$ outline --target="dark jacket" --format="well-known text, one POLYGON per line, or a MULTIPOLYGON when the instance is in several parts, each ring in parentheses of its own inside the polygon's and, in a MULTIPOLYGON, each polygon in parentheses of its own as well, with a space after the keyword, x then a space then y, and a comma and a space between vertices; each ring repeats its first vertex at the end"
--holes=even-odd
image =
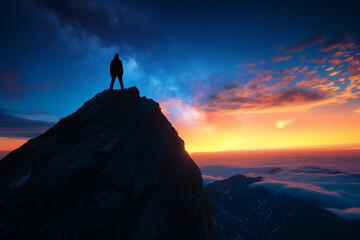
POLYGON ((111 61, 110 68, 110 74, 113 76, 123 75, 123 67, 122 62, 119 58, 115 58, 111 61))

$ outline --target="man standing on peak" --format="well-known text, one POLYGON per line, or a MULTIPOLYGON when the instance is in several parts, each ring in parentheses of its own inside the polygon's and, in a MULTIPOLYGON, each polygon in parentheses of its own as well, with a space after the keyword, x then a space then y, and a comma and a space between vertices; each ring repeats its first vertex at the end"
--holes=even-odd
POLYGON ((110 67, 110 73, 112 80, 111 78, 110 91, 114 90, 113 89, 113 86, 116 78, 117 76, 121 86, 121 90, 124 91, 123 80, 122 82, 123 70, 123 66, 122 62, 119 58, 119 54, 117 53, 116 53, 114 58, 111 62, 110 67))

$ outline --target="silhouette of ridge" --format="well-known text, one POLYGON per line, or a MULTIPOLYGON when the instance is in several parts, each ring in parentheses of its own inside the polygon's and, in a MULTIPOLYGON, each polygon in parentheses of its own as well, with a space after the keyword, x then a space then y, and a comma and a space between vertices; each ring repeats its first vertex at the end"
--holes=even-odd
POLYGON ((216 239, 212 230, 213 220, 213 205, 203 186, 200 170, 184 149, 184 143, 170 123, 162 113, 158 103, 140 96, 137 87, 131 87, 124 91, 114 90, 105 90, 88 101, 74 113, 62 119, 45 133, 33 139, 7 155, 0 163, 0 239, 216 239))

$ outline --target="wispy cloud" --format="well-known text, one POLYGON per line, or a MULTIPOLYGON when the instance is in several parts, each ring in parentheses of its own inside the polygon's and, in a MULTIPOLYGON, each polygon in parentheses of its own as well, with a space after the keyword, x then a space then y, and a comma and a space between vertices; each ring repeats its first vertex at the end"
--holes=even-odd
POLYGON ((54 123, 50 122, 35 120, 30 119, 23 117, 16 116, 9 113, 3 109, 0 109, 0 137, 21 138, 30 138, 35 137, 46 131, 46 130, 54 125, 54 123))
POLYGON ((286 52, 291 53, 299 52, 303 50, 305 48, 309 46, 317 44, 323 41, 327 38, 322 31, 318 31, 308 38, 297 43, 291 46, 286 49, 286 52))
MULTIPOLYGON (((352 37, 350 34, 350 31, 348 31, 346 32, 337 38, 324 43, 321 49, 320 50, 324 52, 327 52, 333 50, 333 49, 345 46, 347 46, 342 43, 353 38, 352 37)), ((346 47, 345 48, 346 50, 346 47)))
POLYGON ((320 63, 325 63, 327 59, 328 58, 317 58, 309 60, 309 62, 320 63))
POLYGON ((275 55, 272 57, 272 61, 275 62, 285 61, 291 59, 292 56, 283 56, 275 55))
POLYGON ((38 90, 45 89, 49 88, 49 82, 44 85, 27 85, 23 84, 21 75, 17 72, 13 70, 7 69, 2 69, 4 70, 0 70, 0 96, 14 100, 20 100, 23 96, 24 93, 29 90, 38 90))
MULTIPOLYGON (((224 119, 229 118, 234 119, 247 113, 255 114, 270 113, 283 114, 293 112, 305 111, 311 108, 327 105, 332 106, 344 104, 359 98, 360 94, 360 66, 358 62, 360 55, 356 55, 355 45, 351 45, 341 52, 334 48, 328 52, 312 50, 307 53, 301 55, 309 59, 300 63, 295 55, 293 60, 287 61, 293 56, 285 56, 275 55, 270 62, 267 58, 267 64, 253 64, 260 61, 252 60, 247 68, 244 62, 241 68, 236 68, 237 74, 233 79, 227 77, 224 81, 219 77, 212 77, 205 81, 193 84, 191 90, 194 95, 186 100, 166 99, 161 104, 169 118, 176 123, 180 121, 184 124, 196 123, 200 126, 212 125, 214 130, 220 123, 217 119, 224 119)), ((320 50, 325 46, 329 48, 338 42, 342 46, 346 46, 352 38, 347 34, 340 39, 319 45, 320 50)), ((283 129, 293 123, 294 117, 288 116, 278 120, 274 119, 276 129, 283 129)), ((354 109, 353 113, 358 113, 359 111, 354 109)), ((357 108, 357 105, 350 110, 357 108)))

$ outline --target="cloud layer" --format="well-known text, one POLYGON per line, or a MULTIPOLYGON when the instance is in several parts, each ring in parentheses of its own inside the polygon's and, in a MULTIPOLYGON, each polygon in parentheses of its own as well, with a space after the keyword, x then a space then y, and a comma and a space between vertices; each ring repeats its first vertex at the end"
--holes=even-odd
MULTIPOLYGON (((192 88, 194 95, 192 101, 181 103, 197 109, 201 113, 207 116, 242 113, 265 112, 288 112, 305 110, 316 106, 345 104, 354 99, 358 99, 360 95, 360 56, 356 50, 358 46, 349 31, 336 38, 325 41, 326 37, 321 31, 308 38, 284 50, 294 55, 285 55, 280 53, 272 57, 271 61, 262 60, 257 63, 252 62, 238 66, 238 77, 230 83, 228 78, 224 85, 220 86, 220 78, 210 79, 205 83, 201 82, 196 83, 192 88), (310 46, 315 49, 304 54, 302 53, 310 46)), ((168 111, 170 117, 171 110, 171 106, 168 111)))
POLYGON ((41 134, 54 125, 54 123, 50 122, 40 121, 28 119, 29 118, 15 116, 6 112, 4 109, 0 109, 0 137, 21 138, 32 138, 37 136, 41 134))
MULTIPOLYGON (((344 151, 342 155, 341 152, 335 153, 333 157, 329 156, 320 156, 315 151, 312 157, 310 151, 307 157, 305 152, 301 155, 294 156, 291 152, 282 156, 274 157, 269 153, 262 156, 258 153, 257 157, 244 154, 248 159, 244 158, 239 154, 234 162, 226 157, 215 157, 219 163, 225 163, 229 162, 232 166, 212 165, 201 166, 201 171, 207 180, 206 183, 217 178, 221 179, 237 174, 241 174, 253 177, 260 176, 265 177, 264 181, 253 184, 252 187, 263 187, 275 194, 288 194, 298 198, 315 201, 322 207, 327 209, 337 215, 349 219, 360 219, 360 164, 359 166, 360 153, 353 153, 356 155, 346 156, 348 152, 344 151), (209 176, 213 176, 212 180, 209 176)), ((194 154, 193 158, 197 161, 198 157, 194 154)))

